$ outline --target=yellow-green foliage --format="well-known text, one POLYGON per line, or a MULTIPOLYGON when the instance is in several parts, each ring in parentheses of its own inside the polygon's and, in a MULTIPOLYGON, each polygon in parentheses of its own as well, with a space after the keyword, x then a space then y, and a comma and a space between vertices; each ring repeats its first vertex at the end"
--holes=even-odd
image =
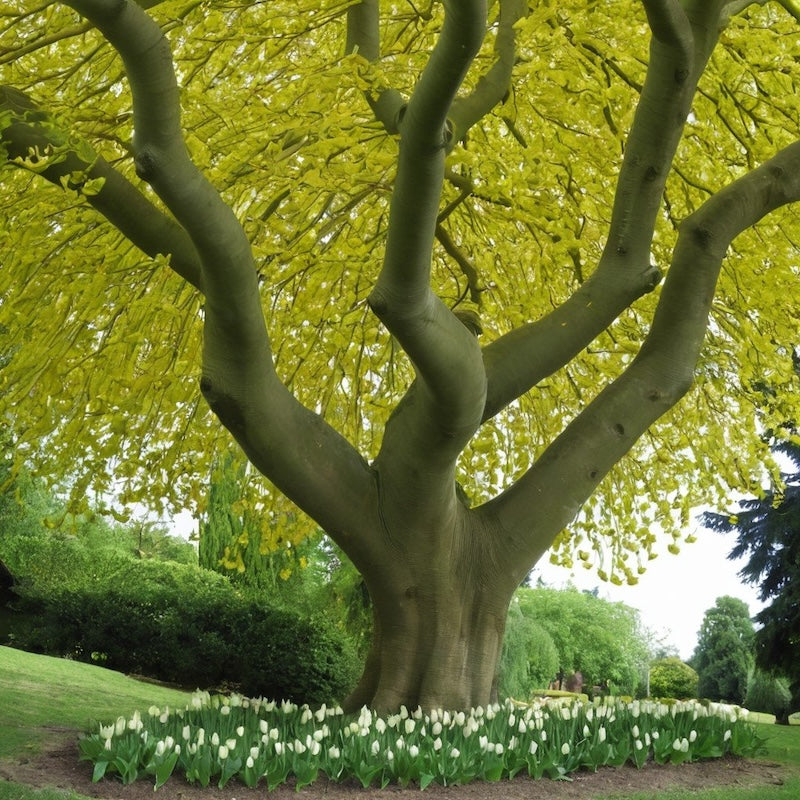
MULTIPOLYGON (((279 372, 299 398, 334 423, 368 457, 375 454, 387 415, 407 385, 412 370, 364 302, 381 263, 397 150, 396 138, 380 129, 364 97, 364 89, 413 88, 442 23, 441 4, 395 3, 382 20, 382 58, 371 66, 358 53, 344 58, 346 0, 211 3, 171 0, 147 5, 170 37, 180 81, 186 144, 194 160, 234 210, 251 240, 279 372)), ((126 508, 140 501, 201 512, 211 459, 227 445, 227 435, 198 396, 202 311, 199 295, 164 268, 164 257, 146 258, 87 206, 86 192, 48 186, 17 168, 6 170, 0 219, 0 248, 6 260, 0 274, 0 319, 15 354, 2 371, 0 413, 44 475, 74 474, 74 505, 113 484, 126 508)), ((591 275, 606 240, 615 180, 648 58, 649 34, 642 2, 535 2, 518 29, 519 51, 510 92, 449 156, 442 225, 477 272, 484 342, 546 314, 591 275)), ((672 533, 669 550, 678 551, 690 509, 722 498, 760 471, 768 451, 757 432, 798 415, 798 392, 781 390, 795 381, 789 344, 797 339, 793 286, 796 260, 789 211, 740 236, 723 272, 698 377, 699 390, 606 479, 576 525, 556 542, 555 560, 600 567, 602 579, 635 583, 655 547, 654 527, 672 533), (765 383, 773 392, 768 410, 758 401, 765 383)), ((753 4, 726 27, 694 105, 651 250, 654 264, 667 267, 680 221, 719 188, 796 138, 797 22, 778 3, 753 4)), ((0 36, 2 81, 29 90, 91 160, 94 149, 137 183, 131 153, 131 99, 119 59, 99 35, 64 4, 21 0, 6 5, 0 36)), ((548 378, 546 391, 524 398, 476 435, 460 463, 460 478, 478 501, 524 472, 569 419, 630 361, 647 329, 658 291, 641 299, 571 365, 548 378)), ((433 288, 451 307, 469 295, 466 274, 439 245, 434 254, 433 288)), ((245 506, 279 514, 281 502, 256 481, 245 506)), ((489 35, 465 83, 471 88, 493 61, 494 36, 489 35)), ((34 172, 42 166, 30 157, 21 164, 34 172)))

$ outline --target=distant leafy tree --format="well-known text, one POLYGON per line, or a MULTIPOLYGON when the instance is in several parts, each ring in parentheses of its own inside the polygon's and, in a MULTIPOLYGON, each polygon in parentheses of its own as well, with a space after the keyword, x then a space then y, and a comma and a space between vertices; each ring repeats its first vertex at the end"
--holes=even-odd
POLYGON ((783 487, 771 487, 762 491, 760 497, 740 501, 738 511, 726 514, 706 513, 702 522, 711 529, 722 532, 737 532, 737 543, 728 556, 731 560, 749 556, 749 560, 739 573, 746 582, 759 586, 759 599, 773 601, 754 617, 760 627, 755 636, 755 656, 757 665, 766 670, 781 672, 790 679, 794 705, 800 707, 800 445, 796 439, 779 442, 774 449, 789 459, 795 469, 781 474, 783 487))
POLYGON ((650 659, 649 634, 642 624, 637 611, 621 603, 612 603, 594 595, 573 589, 562 591, 549 588, 523 589, 517 591, 519 607, 525 617, 535 621, 551 636, 559 654, 559 669, 565 673, 581 671, 586 688, 606 682, 618 691, 632 695, 643 681, 650 659))
POLYGON ((717 599, 714 606, 706 612, 699 632, 697 645, 691 661, 692 667, 697 671, 699 678, 698 692, 700 697, 742 704, 746 695, 749 676, 753 668, 754 629, 746 602, 728 595, 717 599))

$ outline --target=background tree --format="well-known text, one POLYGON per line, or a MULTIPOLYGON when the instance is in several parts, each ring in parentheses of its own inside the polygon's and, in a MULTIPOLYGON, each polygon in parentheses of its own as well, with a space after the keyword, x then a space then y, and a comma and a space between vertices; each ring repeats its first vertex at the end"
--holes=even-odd
POLYGON ((612 603, 593 594, 572 588, 563 591, 541 587, 519 589, 515 595, 515 603, 526 620, 537 622, 551 637, 558 655, 557 669, 547 676, 550 681, 559 670, 566 677, 578 670, 583 674, 584 690, 590 690, 595 685, 605 685, 612 692, 634 695, 639 687, 644 687, 650 657, 650 634, 642 624, 637 611, 621 603, 612 603))
POLYGON ((690 663, 699 675, 698 693, 700 697, 743 704, 754 662, 753 652, 755 632, 746 603, 734 597, 724 596, 717 599, 714 606, 706 611, 698 635, 698 641, 690 663))
POLYGON ((152 3, 152 18, 133 2, 69 0, 81 18, 62 5, 27 4, 2 22, 2 146, 12 168, 2 209, 2 246, 13 258, 0 286, 4 322, 23 345, 3 373, 4 402, 12 408, 22 455, 41 466, 74 461, 76 499, 120 481, 123 504, 148 497, 155 506, 199 499, 198 466, 221 451, 221 431, 188 391, 201 361, 200 392, 255 466, 284 494, 326 531, 362 573, 376 610, 372 649, 352 704, 450 706, 485 704, 493 690, 509 600, 531 567, 552 546, 559 561, 599 559, 605 577, 633 582, 654 548, 650 521, 675 531, 700 497, 746 481, 765 451, 755 438, 745 446, 748 373, 765 371, 776 386, 795 381, 788 354, 771 343, 797 339, 789 293, 770 290, 795 280, 786 206, 800 198, 800 153, 794 105, 798 66, 791 53, 800 12, 796 3, 653 0, 614 6, 504 2, 449 2, 419 9, 371 0, 198 6, 191 0, 152 3), (643 434, 687 392, 697 371, 699 378, 691 409, 672 416, 656 442, 643 434), (733 402, 719 400, 734 376, 745 387, 733 402), (735 421, 737 452, 723 446, 735 421), (713 308, 709 349, 699 354, 713 308), (37 191, 46 180, 68 192, 37 191), (639 442, 634 458, 614 467, 639 442))
POLYGON ((728 556, 734 560, 750 557, 738 574, 746 581, 759 587, 759 598, 770 603, 754 617, 759 626, 755 636, 755 660, 761 669, 790 677, 794 706, 800 706, 800 444, 792 438, 777 443, 774 448, 786 457, 795 469, 783 473, 779 484, 762 489, 758 497, 742 500, 737 510, 724 514, 709 512, 703 515, 703 523, 713 530, 736 534, 736 544, 728 556))
POLYGON ((779 720, 785 721, 786 717, 792 710, 792 696, 786 679, 771 672, 767 672, 756 668, 749 679, 747 691, 744 701, 744 705, 748 710, 776 715, 779 720))
MULTIPOLYGON (((207 505, 201 519, 198 540, 198 556, 201 567, 224 574, 232 580, 276 594, 279 584, 286 590, 293 575, 296 579, 309 564, 308 556, 298 552, 298 543, 303 550, 310 549, 295 540, 294 526, 296 515, 277 517, 267 511, 259 511, 248 506, 246 483, 253 478, 248 473, 246 460, 229 450, 213 466, 209 483, 207 505)), ((312 550, 319 546, 315 540, 311 545, 312 550)))
POLYGON ((372 614, 371 603, 363 579, 326 536, 306 538, 296 532, 296 514, 279 514, 254 508, 248 504, 247 484, 256 478, 248 471, 247 462, 229 450, 214 464, 209 485, 207 505, 199 523, 198 554, 200 566, 224 575, 247 594, 264 595, 276 606, 311 615, 325 613, 330 623, 347 634, 362 657, 369 648, 372 614))
POLYGON ((536 620, 524 614, 517 602, 512 602, 507 620, 499 671, 499 692, 501 697, 511 697, 518 700, 528 700, 533 689, 545 689, 559 670, 560 658, 552 637, 536 620))

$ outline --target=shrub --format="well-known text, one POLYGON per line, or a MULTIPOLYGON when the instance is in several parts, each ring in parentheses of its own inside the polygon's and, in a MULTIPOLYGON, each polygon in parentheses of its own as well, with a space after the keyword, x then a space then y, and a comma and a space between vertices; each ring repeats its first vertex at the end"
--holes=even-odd
POLYGON ((655 661, 651 666, 649 683, 651 697, 686 699, 697 697, 698 677, 696 671, 676 657, 669 657, 655 661))
POLYGON ((343 636, 323 622, 304 619, 291 611, 275 609, 266 602, 242 597, 223 576, 186 565, 166 562, 113 559, 81 585, 52 589, 28 600, 39 612, 39 623, 19 640, 24 648, 55 655, 67 655, 85 661, 100 660, 108 668, 138 674, 192 688, 236 687, 250 694, 317 704, 343 698, 356 678, 356 659, 343 636))
POLYGON ((773 715, 780 719, 785 719, 789 711, 791 702, 791 693, 786 680, 769 674, 761 670, 756 669, 749 680, 744 705, 749 710, 753 712, 761 712, 773 715))

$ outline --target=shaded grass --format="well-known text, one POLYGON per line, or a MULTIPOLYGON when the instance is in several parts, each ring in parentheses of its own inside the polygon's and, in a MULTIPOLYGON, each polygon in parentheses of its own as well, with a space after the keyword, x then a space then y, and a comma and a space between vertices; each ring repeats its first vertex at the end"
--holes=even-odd
POLYGON ((191 697, 189 693, 145 683, 97 666, 56 658, 28 653, 0 645, 0 758, 37 753, 48 738, 58 731, 85 731, 93 720, 110 721, 121 715, 128 716, 136 709, 146 710, 152 705, 184 707, 191 697))

